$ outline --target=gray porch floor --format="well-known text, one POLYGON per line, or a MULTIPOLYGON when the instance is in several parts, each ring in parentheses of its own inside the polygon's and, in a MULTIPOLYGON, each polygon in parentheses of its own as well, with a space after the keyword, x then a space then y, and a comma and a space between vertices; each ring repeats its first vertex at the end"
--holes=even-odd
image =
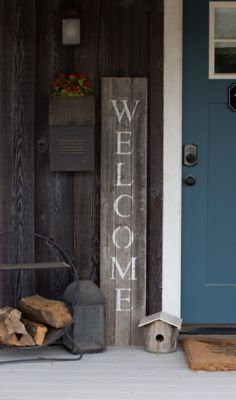
MULTIPOLYGON (((117 347, 110 347, 105 353, 85 355, 81 361, 34 363, 0 365, 0 400, 9 400, 101 400, 172 400, 179 399, 184 400, 207 399, 236 400, 236 372, 217 372, 211 373, 201 372, 195 373, 189 370, 181 346, 176 353, 161 355, 151 354, 138 347, 121 348, 117 347)), ((52 351, 57 355, 67 356, 68 352, 55 346, 52 351)), ((0 358, 4 359, 5 350, 0 350, 0 358)), ((21 351, 19 356, 24 356, 21 351)))

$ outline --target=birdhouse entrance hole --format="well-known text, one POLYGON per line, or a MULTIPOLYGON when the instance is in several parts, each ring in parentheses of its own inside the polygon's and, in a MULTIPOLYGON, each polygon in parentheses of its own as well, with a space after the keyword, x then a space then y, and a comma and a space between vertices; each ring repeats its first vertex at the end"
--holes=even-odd
POLYGON ((164 341, 164 336, 160 334, 159 333, 156 337, 156 341, 160 343, 164 341))

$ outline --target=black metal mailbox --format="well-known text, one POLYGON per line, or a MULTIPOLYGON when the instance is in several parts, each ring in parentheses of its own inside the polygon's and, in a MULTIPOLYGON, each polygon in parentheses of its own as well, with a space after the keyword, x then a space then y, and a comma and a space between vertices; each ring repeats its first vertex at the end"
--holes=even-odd
POLYGON ((72 126, 64 127, 52 126, 50 130, 50 169, 53 171, 90 171, 94 170, 94 127, 70 127, 72 126))
POLYGON ((95 99, 93 94, 90 95, 81 97, 74 97, 52 96, 49 99, 49 115, 50 137, 50 169, 53 171, 94 171, 94 160, 95 152, 94 148, 95 136, 95 99))

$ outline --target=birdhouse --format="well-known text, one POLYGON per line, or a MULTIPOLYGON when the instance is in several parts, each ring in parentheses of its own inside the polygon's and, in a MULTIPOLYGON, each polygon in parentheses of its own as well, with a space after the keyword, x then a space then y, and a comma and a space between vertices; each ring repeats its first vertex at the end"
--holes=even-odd
POLYGON ((174 316, 165 312, 159 312, 143 318, 142 318, 139 324, 139 327, 144 327, 144 346, 145 350, 149 352, 162 353, 167 353, 174 352, 177 347, 177 342, 179 330, 182 324, 182 319, 174 316))

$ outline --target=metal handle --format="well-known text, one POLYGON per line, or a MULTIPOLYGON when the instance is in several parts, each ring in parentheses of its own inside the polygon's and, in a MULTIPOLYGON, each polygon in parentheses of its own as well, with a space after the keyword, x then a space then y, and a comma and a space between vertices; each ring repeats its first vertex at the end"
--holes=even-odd
POLYGON ((194 186, 196 183, 196 178, 194 176, 190 175, 189 175, 185 177, 184 180, 185 184, 188 186, 194 186))

